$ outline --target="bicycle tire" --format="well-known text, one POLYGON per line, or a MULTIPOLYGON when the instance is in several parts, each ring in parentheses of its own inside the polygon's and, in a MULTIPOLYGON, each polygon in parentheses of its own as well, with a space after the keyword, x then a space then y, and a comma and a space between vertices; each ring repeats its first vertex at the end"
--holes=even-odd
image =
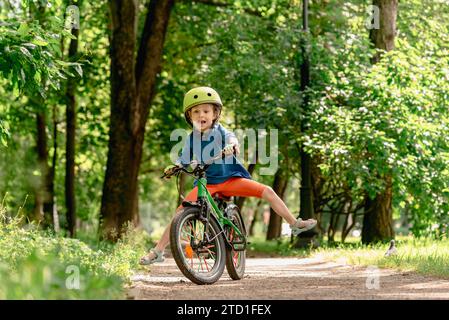
MULTIPOLYGON (((220 278, 224 271, 226 256, 226 249, 223 237, 220 233, 220 229, 216 221, 212 218, 209 222, 209 237, 214 240, 210 245, 211 247, 203 247, 208 251, 207 255, 213 258, 214 254, 216 255, 215 262, 209 272, 209 265, 204 256, 204 265, 208 272, 204 272, 203 266, 201 260, 201 253, 194 251, 193 247, 186 243, 186 241, 192 239, 192 234, 188 234, 191 239, 183 238, 183 227, 187 221, 193 222, 186 227, 191 229, 195 233, 197 228, 204 228, 204 222, 198 219, 200 213, 199 208, 187 208, 175 216, 171 225, 170 236, 171 251, 178 267, 185 276, 194 283, 201 285, 215 283, 220 278), (195 254, 201 266, 201 273, 199 269, 196 272, 193 261, 195 254), (183 243, 186 247, 183 248, 183 243)), ((186 233, 186 229, 184 229, 184 236, 186 233)), ((208 257, 207 260, 213 260, 208 257)), ((204 232, 200 230, 199 233, 204 232)), ((204 249, 200 247, 199 250, 204 249)))
MULTIPOLYGON (((244 275, 246 264, 246 250, 240 251, 236 251, 232 248, 226 245, 226 268, 229 275, 233 280, 241 280, 244 275)), ((239 229, 246 238, 246 232, 243 220, 237 206, 233 206, 227 210, 228 217, 239 229)), ((228 239, 230 239, 232 244, 233 235, 235 233, 234 229, 227 226, 228 239)))

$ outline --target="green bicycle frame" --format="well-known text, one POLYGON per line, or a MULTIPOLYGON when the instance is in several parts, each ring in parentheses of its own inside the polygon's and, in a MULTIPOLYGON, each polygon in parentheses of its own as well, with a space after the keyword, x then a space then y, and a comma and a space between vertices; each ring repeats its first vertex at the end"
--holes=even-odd
POLYGON ((198 198, 205 198, 207 202, 211 205, 211 207, 215 214, 221 226, 228 225, 234 229, 234 231, 239 235, 237 236, 243 237, 243 235, 240 231, 238 227, 233 224, 231 220, 227 219, 218 207, 206 187, 205 187, 207 183, 207 179, 203 177, 198 179, 198 198))

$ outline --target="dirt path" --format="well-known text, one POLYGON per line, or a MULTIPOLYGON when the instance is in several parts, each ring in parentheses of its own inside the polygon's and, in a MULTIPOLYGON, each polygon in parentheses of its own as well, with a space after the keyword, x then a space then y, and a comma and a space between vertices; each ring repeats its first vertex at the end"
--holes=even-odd
POLYGON ((208 299, 217 299, 221 300, 232 299, 329 299, 333 300, 340 299, 449 299, 449 280, 427 277, 411 273, 406 273, 388 269, 376 269, 347 265, 341 263, 329 262, 316 258, 247 258, 246 276, 241 281, 232 281, 225 272, 220 280, 213 285, 205 286, 199 286, 192 283, 178 270, 173 259, 169 258, 163 263, 151 266, 148 272, 134 275, 128 293, 130 299, 170 300, 177 299, 187 300, 208 299))

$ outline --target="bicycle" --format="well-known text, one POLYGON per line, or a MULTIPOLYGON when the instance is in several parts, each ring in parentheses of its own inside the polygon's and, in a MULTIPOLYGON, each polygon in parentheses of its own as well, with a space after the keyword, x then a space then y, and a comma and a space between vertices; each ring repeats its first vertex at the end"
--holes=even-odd
POLYGON ((194 161, 188 164, 194 166, 193 170, 189 171, 183 167, 178 167, 169 174, 165 174, 160 178, 169 178, 174 175, 178 176, 183 172, 197 179, 198 193, 197 201, 182 201, 184 210, 177 214, 172 222, 170 232, 170 245, 172 254, 178 267, 187 278, 197 284, 213 284, 222 276, 225 266, 230 277, 234 280, 239 280, 243 278, 245 270, 246 258, 247 235, 245 225, 238 207, 227 197, 216 193, 214 199, 206 188, 207 182, 206 170, 214 161, 224 157, 223 150, 219 155, 211 159, 206 164, 200 164, 194 161))

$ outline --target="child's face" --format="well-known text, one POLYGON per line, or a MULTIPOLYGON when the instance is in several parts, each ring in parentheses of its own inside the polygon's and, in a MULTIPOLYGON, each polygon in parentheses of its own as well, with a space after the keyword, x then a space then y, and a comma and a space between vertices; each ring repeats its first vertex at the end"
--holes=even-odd
POLYGON ((196 130, 203 132, 211 127, 218 115, 213 105, 211 104, 201 104, 194 107, 190 110, 190 117, 193 124, 196 130))

